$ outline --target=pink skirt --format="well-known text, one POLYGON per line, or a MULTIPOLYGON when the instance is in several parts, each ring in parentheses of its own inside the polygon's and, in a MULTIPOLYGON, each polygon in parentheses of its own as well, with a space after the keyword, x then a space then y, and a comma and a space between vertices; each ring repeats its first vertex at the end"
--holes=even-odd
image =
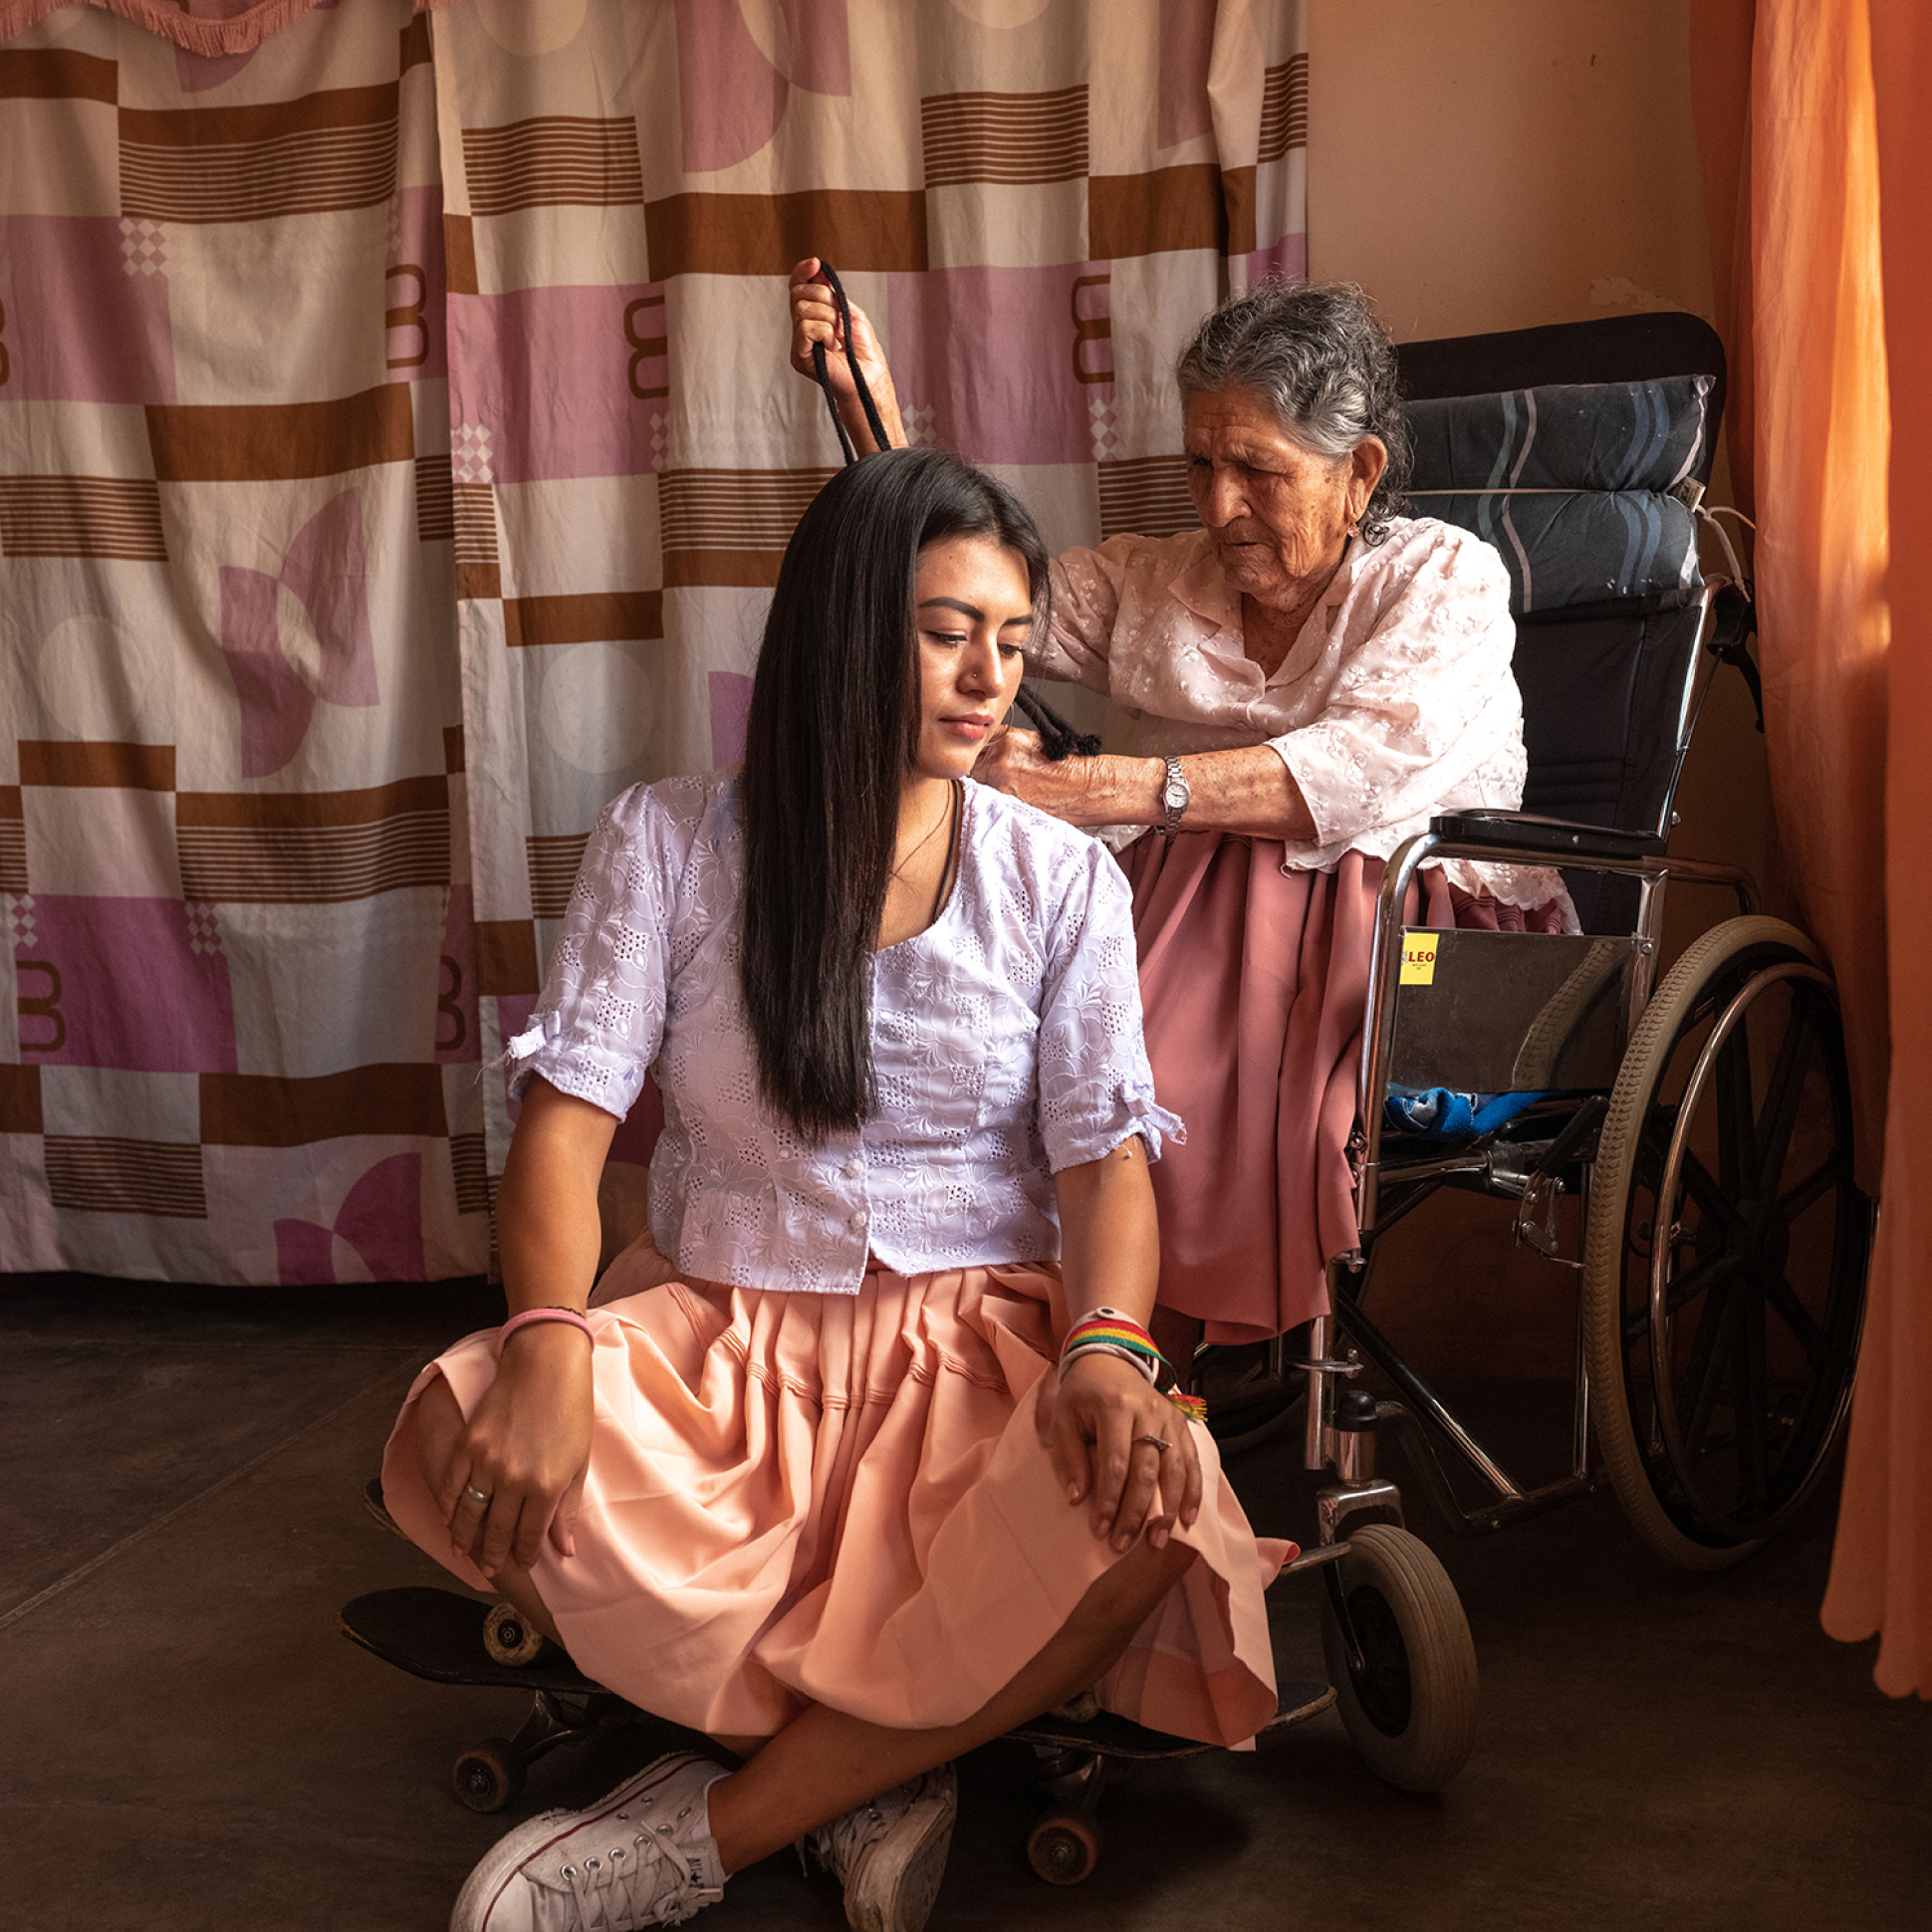
MULTIPOLYGON (((1122 858, 1132 891, 1146 1044, 1158 1098, 1186 1122, 1186 1142, 1168 1144, 1152 1170, 1161 1233, 1160 1303, 1204 1322, 1208 1341, 1237 1342, 1273 1336, 1328 1311, 1325 1264, 1359 1245, 1346 1143, 1353 1126, 1371 943, 1384 860, 1350 850, 1332 871, 1284 870, 1281 842, 1204 832, 1137 840, 1122 858)), ((1562 902, 1531 911, 1464 891, 1427 867, 1425 917, 1417 921, 1413 890, 1407 921, 1442 928, 1561 930, 1562 902)))
MULTIPOLYGON (((1066 1499, 1036 1432, 1035 1410, 1066 1325, 1058 1267, 1028 1265, 900 1277, 874 1267, 856 1297, 763 1292, 665 1280, 670 1267, 645 1240, 613 1262, 592 1310, 596 1411, 592 1452, 567 1558, 548 1539, 532 1577, 579 1667, 643 1709, 710 1734, 771 1735, 814 1702, 892 1728, 939 1728, 970 1717, 1041 1650, 1116 1557, 1066 1499)), ((1250 1740, 1277 1708, 1264 1592, 1294 1546, 1256 1539, 1223 1476, 1211 1437, 1195 1426, 1206 1497, 1193 1530, 1174 1534, 1199 1555, 1098 1688, 1103 1706, 1162 1731, 1227 1746, 1250 1740)), ((446 1528, 416 1469, 411 1416, 431 1376, 442 1374, 466 1415, 494 1376, 493 1330, 466 1337, 418 1375, 386 1448, 382 1487, 393 1518, 427 1554, 480 1590, 489 1580, 450 1551, 446 1528)))

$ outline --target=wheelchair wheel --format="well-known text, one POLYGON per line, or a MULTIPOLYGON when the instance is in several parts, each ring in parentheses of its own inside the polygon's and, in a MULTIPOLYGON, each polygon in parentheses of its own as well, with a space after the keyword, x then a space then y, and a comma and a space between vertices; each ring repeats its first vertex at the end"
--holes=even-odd
POLYGON ((1306 1374, 1286 1361, 1283 1341, 1209 1345, 1197 1352, 1192 1367, 1192 1389, 1207 1400, 1207 1427, 1224 1457, 1260 1447, 1301 1422, 1305 1414, 1306 1374))
POLYGON ((1861 1321, 1873 1207, 1853 1182, 1851 1102, 1835 992, 1809 938, 1785 922, 1756 916, 1733 919, 1701 936, 1667 977, 1642 1016, 1619 1072, 1596 1156, 1585 1241, 1582 1293, 1596 1436, 1612 1486, 1638 1535, 1657 1553, 1686 1569, 1721 1570, 1754 1550, 1800 1507, 1831 1454, 1848 1408, 1861 1321))
POLYGON ((1332 1580, 1323 1619, 1324 1654, 1344 1726, 1355 1750, 1374 1774, 1398 1790, 1419 1793, 1438 1791, 1460 1772, 1473 1746, 1478 1703, 1478 1673, 1469 1627, 1453 1584, 1433 1554, 1414 1536, 1389 1524, 1367 1524, 1349 1535, 1349 1554, 1325 1572, 1332 1580), (1334 1604, 1339 1595, 1360 1659, 1353 1659, 1334 1604))

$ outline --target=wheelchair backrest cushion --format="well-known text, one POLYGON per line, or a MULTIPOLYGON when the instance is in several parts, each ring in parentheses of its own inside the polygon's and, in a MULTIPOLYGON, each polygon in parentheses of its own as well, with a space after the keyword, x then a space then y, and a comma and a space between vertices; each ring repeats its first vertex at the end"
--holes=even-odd
POLYGON ((1653 610, 1689 604, 1699 589, 1694 515, 1673 492, 1694 476, 1707 452, 1707 404, 1715 383, 1707 373, 1622 382, 1554 385, 1411 401, 1407 406, 1416 451, 1410 493, 1415 511, 1470 529, 1497 548, 1511 577, 1513 610, 1520 616, 1641 598, 1653 610))
MULTIPOLYGON (((1612 613, 1580 612, 1520 626, 1513 670, 1522 695, 1528 767, 1523 807, 1530 812, 1628 831, 1667 835, 1688 697, 1694 676, 1702 614, 1697 604, 1666 610, 1630 606, 1612 613)), ((1636 888, 1626 879, 1578 871, 1567 875, 1582 929, 1588 933, 1627 931, 1636 888)))

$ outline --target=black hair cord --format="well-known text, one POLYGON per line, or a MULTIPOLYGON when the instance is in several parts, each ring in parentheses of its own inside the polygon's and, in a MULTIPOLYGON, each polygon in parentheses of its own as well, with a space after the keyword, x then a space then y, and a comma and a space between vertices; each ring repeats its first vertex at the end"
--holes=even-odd
MULTIPOLYGON (((1089 757, 1099 754, 1102 741, 1094 734, 1080 733, 1045 702, 1023 685, 1016 694, 1016 705, 1032 723, 1040 736, 1042 754, 1052 763, 1074 755, 1089 757)), ((855 355, 850 307, 835 268, 822 259, 819 267, 837 306, 844 332, 845 359, 870 431, 879 450, 893 448, 855 355)), ((839 411, 838 400, 830 379, 827 348, 823 342, 814 342, 812 352, 815 377, 824 392, 846 467, 859 460, 839 411)))
POLYGON ((1093 757, 1101 752, 1101 740, 1097 735, 1080 732, 1023 684, 1015 695, 1015 707, 1026 715, 1039 733, 1042 755, 1051 762, 1059 762, 1071 756, 1093 757))
MULTIPOLYGON (((892 447, 855 355, 850 308, 837 273, 829 263, 821 261, 820 269, 834 298, 845 335, 845 357, 876 448, 883 450, 892 447)), ((812 353, 816 379, 824 390, 846 466, 858 460, 842 418, 830 378, 826 344, 815 341, 812 353)))

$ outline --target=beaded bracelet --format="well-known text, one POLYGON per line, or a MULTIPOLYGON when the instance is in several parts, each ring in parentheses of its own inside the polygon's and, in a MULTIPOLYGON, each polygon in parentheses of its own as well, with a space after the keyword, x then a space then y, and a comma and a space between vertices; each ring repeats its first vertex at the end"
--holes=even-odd
POLYGON ((1203 1398, 1180 1391, 1175 1373, 1143 1326, 1119 1311, 1103 1307, 1090 1312, 1071 1328, 1061 1350, 1060 1365, 1064 1371, 1071 1359, 1087 1352, 1110 1354, 1126 1361, 1144 1375, 1150 1384, 1192 1420, 1205 1421, 1206 1404, 1203 1398))
POLYGON ((579 1328, 595 1344, 595 1331, 584 1314, 574 1309, 559 1307, 540 1307, 524 1311, 511 1318, 499 1328, 494 1351, 500 1359, 504 1343, 519 1328, 537 1323, 554 1322, 567 1323, 579 1328))

